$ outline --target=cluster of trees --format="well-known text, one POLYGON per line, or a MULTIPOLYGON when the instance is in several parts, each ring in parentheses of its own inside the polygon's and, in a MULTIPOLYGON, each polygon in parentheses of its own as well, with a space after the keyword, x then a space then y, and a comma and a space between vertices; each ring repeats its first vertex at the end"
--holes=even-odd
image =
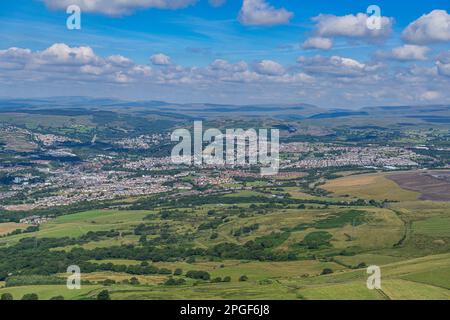
POLYGON ((238 237, 242 235, 243 234, 247 234, 251 233, 251 232, 259 229, 259 224, 253 224, 249 226, 245 226, 238 229, 239 230, 234 231, 233 235, 236 237, 238 237))

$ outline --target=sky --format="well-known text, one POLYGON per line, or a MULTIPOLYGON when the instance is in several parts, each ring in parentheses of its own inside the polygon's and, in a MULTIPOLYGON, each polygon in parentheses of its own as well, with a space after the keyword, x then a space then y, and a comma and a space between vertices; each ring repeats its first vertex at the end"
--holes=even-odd
POLYGON ((276 104, 307 103, 329 108, 357 108, 376 105, 430 105, 450 103, 450 0, 408 1, 320 0, 19 0, 0 2, 0 97, 25 98, 56 96, 84 96, 117 98, 131 100, 159 100, 182 103, 253 104, 276 104), (80 29, 70 29, 66 24, 76 22, 66 10, 73 4, 80 9, 80 29), (367 9, 372 5, 379 6, 379 16, 367 9))

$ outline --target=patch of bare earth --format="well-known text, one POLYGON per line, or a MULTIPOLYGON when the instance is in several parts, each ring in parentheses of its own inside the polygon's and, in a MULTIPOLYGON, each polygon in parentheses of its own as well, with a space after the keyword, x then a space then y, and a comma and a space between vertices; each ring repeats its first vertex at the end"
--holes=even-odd
POLYGON ((408 190, 419 192, 421 193, 420 199, 423 200, 446 201, 450 201, 450 171, 429 171, 419 172, 398 173, 389 175, 387 177, 398 184, 402 188, 408 190))

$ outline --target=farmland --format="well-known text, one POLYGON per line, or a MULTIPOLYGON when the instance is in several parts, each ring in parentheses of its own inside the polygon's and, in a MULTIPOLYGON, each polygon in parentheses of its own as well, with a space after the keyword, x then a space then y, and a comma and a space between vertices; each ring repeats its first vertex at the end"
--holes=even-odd
POLYGON ((345 119, 310 118, 284 126, 270 117, 255 118, 247 115, 222 118, 209 113, 204 126, 281 127, 280 171, 276 176, 261 176, 259 166, 200 168, 175 164, 170 160, 170 130, 182 125, 189 128, 193 124, 178 112, 187 106, 175 106, 166 113, 163 105, 154 110, 131 105, 126 110, 109 104, 101 110, 93 108, 60 109, 35 109, 31 106, 20 113, 4 110, 0 114, 0 224, 0 294, 11 293, 16 300, 34 292, 41 299, 97 299, 100 292, 107 290, 113 299, 449 299, 450 210, 447 195, 448 182, 447 153, 413 148, 410 144, 431 141, 441 149, 446 148, 447 134, 444 127, 430 130, 421 122, 415 130, 394 125, 394 118, 386 127, 355 127, 344 125, 345 119), (81 273, 81 289, 70 290, 65 286, 68 266, 79 266, 81 273), (381 289, 367 289, 367 266, 380 266, 382 282, 381 289))
MULTIPOLYGON (((16 277, 22 285, 12 284, 0 289, 0 293, 8 292, 17 298, 26 293, 37 293, 42 300, 61 295, 67 299, 92 299, 103 288, 108 289, 113 299, 251 299, 255 298, 288 299, 449 299, 450 295, 448 279, 450 256, 444 253, 450 245, 448 215, 448 208, 445 203, 419 200, 416 194, 395 186, 391 195, 397 200, 381 208, 365 205, 354 206, 332 205, 333 201, 341 201, 343 193, 350 197, 362 197, 365 190, 370 198, 379 195, 379 199, 385 198, 381 190, 392 183, 383 174, 351 175, 330 181, 324 186, 330 190, 341 187, 334 198, 329 194, 330 204, 326 206, 301 206, 290 204, 264 208, 262 203, 250 206, 241 200, 259 195, 258 191, 231 194, 238 203, 218 206, 210 204, 173 208, 169 205, 153 210, 106 209, 89 211, 60 216, 41 226, 37 232, 5 236, 0 239, 3 247, 13 249, 31 236, 35 239, 37 248, 52 239, 57 242, 48 250, 66 255, 82 249, 90 258, 78 262, 88 264, 92 270, 82 274, 82 290, 69 290, 63 285, 45 284, 45 278, 38 285, 24 276, 16 277), (170 238, 177 239, 184 248, 198 248, 193 255, 182 258, 125 258, 113 253, 106 257, 106 250, 126 246, 131 250, 148 247, 152 242, 158 247, 175 250, 170 238), (225 243, 244 249, 251 242, 269 241, 264 258, 255 258, 244 250, 239 254, 231 252, 217 255, 208 251, 225 243), (383 280, 381 290, 366 289, 366 268, 369 264, 381 267, 383 280), (205 272, 210 280, 200 280, 187 277, 189 270, 205 272), (149 265, 155 272, 140 274, 130 270, 149 265), (169 279, 183 279, 177 286, 169 284, 169 279), (243 226, 259 226, 247 231, 243 226), (161 230, 166 233, 165 238, 160 235, 161 230), (426 245, 423 236, 431 242, 426 245), (399 244, 406 232, 406 238, 399 244)), ((298 197, 308 200, 314 199, 301 192, 291 187, 286 189, 298 197)), ((19 225, 4 222, 1 227, 5 234, 19 225)), ((54 278, 65 280, 65 270, 55 270, 54 278)))

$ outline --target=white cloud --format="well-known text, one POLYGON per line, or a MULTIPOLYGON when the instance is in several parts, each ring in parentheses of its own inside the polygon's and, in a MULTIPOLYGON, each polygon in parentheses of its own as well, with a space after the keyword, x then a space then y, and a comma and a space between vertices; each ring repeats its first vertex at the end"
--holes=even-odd
POLYGON ((354 59, 337 56, 327 57, 320 56, 308 57, 300 56, 297 60, 303 70, 309 73, 340 77, 356 77, 365 75, 366 73, 374 70, 374 66, 364 64, 354 59))
POLYGON ((293 13, 288 11, 284 8, 280 8, 278 9, 270 5, 264 0, 243 0, 243 4, 239 14, 239 20, 242 24, 247 25, 263 25, 268 26, 273 25, 284 24, 288 23, 293 16, 293 13))
POLYGON ((151 62, 155 65, 169 65, 171 62, 170 57, 164 54, 160 53, 153 55, 150 58, 151 62))
POLYGON ((447 52, 442 54, 437 58, 436 64, 438 73, 439 75, 450 77, 450 51, 447 52))
POLYGON ((63 43, 57 43, 44 50, 33 52, 28 49, 11 48, 6 50, 0 50, 0 69, 12 71, 17 70, 15 75, 22 74, 28 74, 30 78, 42 80, 49 79, 59 79, 85 81, 91 81, 100 79, 106 82, 128 82, 132 80, 132 77, 127 76, 136 66, 133 61, 125 57, 119 55, 115 55, 104 58, 95 54, 92 48, 84 46, 78 47, 71 47, 63 43), (16 69, 11 67, 16 66, 16 69))
POLYGON ((402 46, 394 48, 389 52, 381 52, 377 53, 378 57, 392 59, 402 61, 427 60, 427 53, 431 50, 425 46, 411 45, 407 44, 402 46))
POLYGON ((282 75, 285 71, 284 67, 280 64, 274 61, 270 60, 263 60, 258 62, 254 65, 254 67, 255 71, 260 74, 272 76, 278 75, 282 75))
POLYGON ((328 105, 333 101, 333 107, 344 106, 350 101, 356 105, 381 103, 416 103, 421 100, 436 103, 450 103, 450 52, 443 53, 437 58, 436 65, 431 67, 402 65, 394 69, 375 61, 359 61, 349 57, 330 56, 299 57, 297 65, 284 65, 266 58, 250 65, 244 61, 229 62, 223 59, 214 60, 211 64, 205 67, 192 67, 170 64, 162 68, 153 68, 148 65, 137 63, 126 57, 119 55, 103 56, 96 54, 92 48, 83 46, 73 47, 60 43, 40 51, 33 51, 29 49, 11 48, 0 51, 0 94, 20 93, 45 90, 48 92, 60 94, 65 90, 71 94, 77 93, 97 95, 103 92, 127 94, 129 98, 141 97, 166 99, 176 99, 184 102, 198 100, 217 102, 218 98, 227 95, 237 103, 298 101, 298 92, 308 92, 307 102, 328 105), (120 90, 111 90, 112 86, 120 86, 120 90), (82 91, 75 91, 76 86, 82 91))
POLYGON ((214 70, 228 71, 231 72, 243 72, 247 70, 248 70, 248 66, 246 62, 242 61, 240 61, 237 63, 233 64, 228 62, 228 61, 221 59, 216 59, 210 64, 210 68, 214 70))
POLYGON ((48 7, 52 9, 61 9, 65 10, 69 5, 78 5, 83 12, 87 12, 98 13, 113 16, 128 14, 140 9, 156 8, 159 9, 177 9, 186 7, 197 2, 197 0, 43 0, 48 7))
POLYGON ((422 16, 408 25, 404 30, 402 34, 402 39, 406 42, 418 44, 425 44, 450 41, 450 15, 444 10, 434 10, 429 13, 422 16))
POLYGON ((328 50, 333 46, 333 42, 331 39, 322 37, 313 37, 309 38, 305 41, 304 42, 302 46, 305 49, 317 49, 328 50))
POLYGON ((63 43, 57 43, 39 53, 36 57, 38 59, 43 63, 52 64, 75 65, 90 64, 94 64, 100 61, 93 51, 92 48, 84 46, 78 47, 70 47, 63 43))
POLYGON ((343 16, 339 16, 326 14, 321 14, 311 19, 317 23, 315 32, 318 36, 331 38, 334 37, 342 37, 366 39, 367 41, 371 41, 389 36, 392 31, 393 19, 388 17, 381 17, 381 29, 371 29, 367 28, 367 21, 368 17, 367 14, 359 13, 356 16, 351 14, 343 16))
POLYGON ((422 93, 420 97, 422 101, 423 100, 427 101, 439 99, 441 97, 441 93, 436 91, 425 91, 427 92, 422 93))

